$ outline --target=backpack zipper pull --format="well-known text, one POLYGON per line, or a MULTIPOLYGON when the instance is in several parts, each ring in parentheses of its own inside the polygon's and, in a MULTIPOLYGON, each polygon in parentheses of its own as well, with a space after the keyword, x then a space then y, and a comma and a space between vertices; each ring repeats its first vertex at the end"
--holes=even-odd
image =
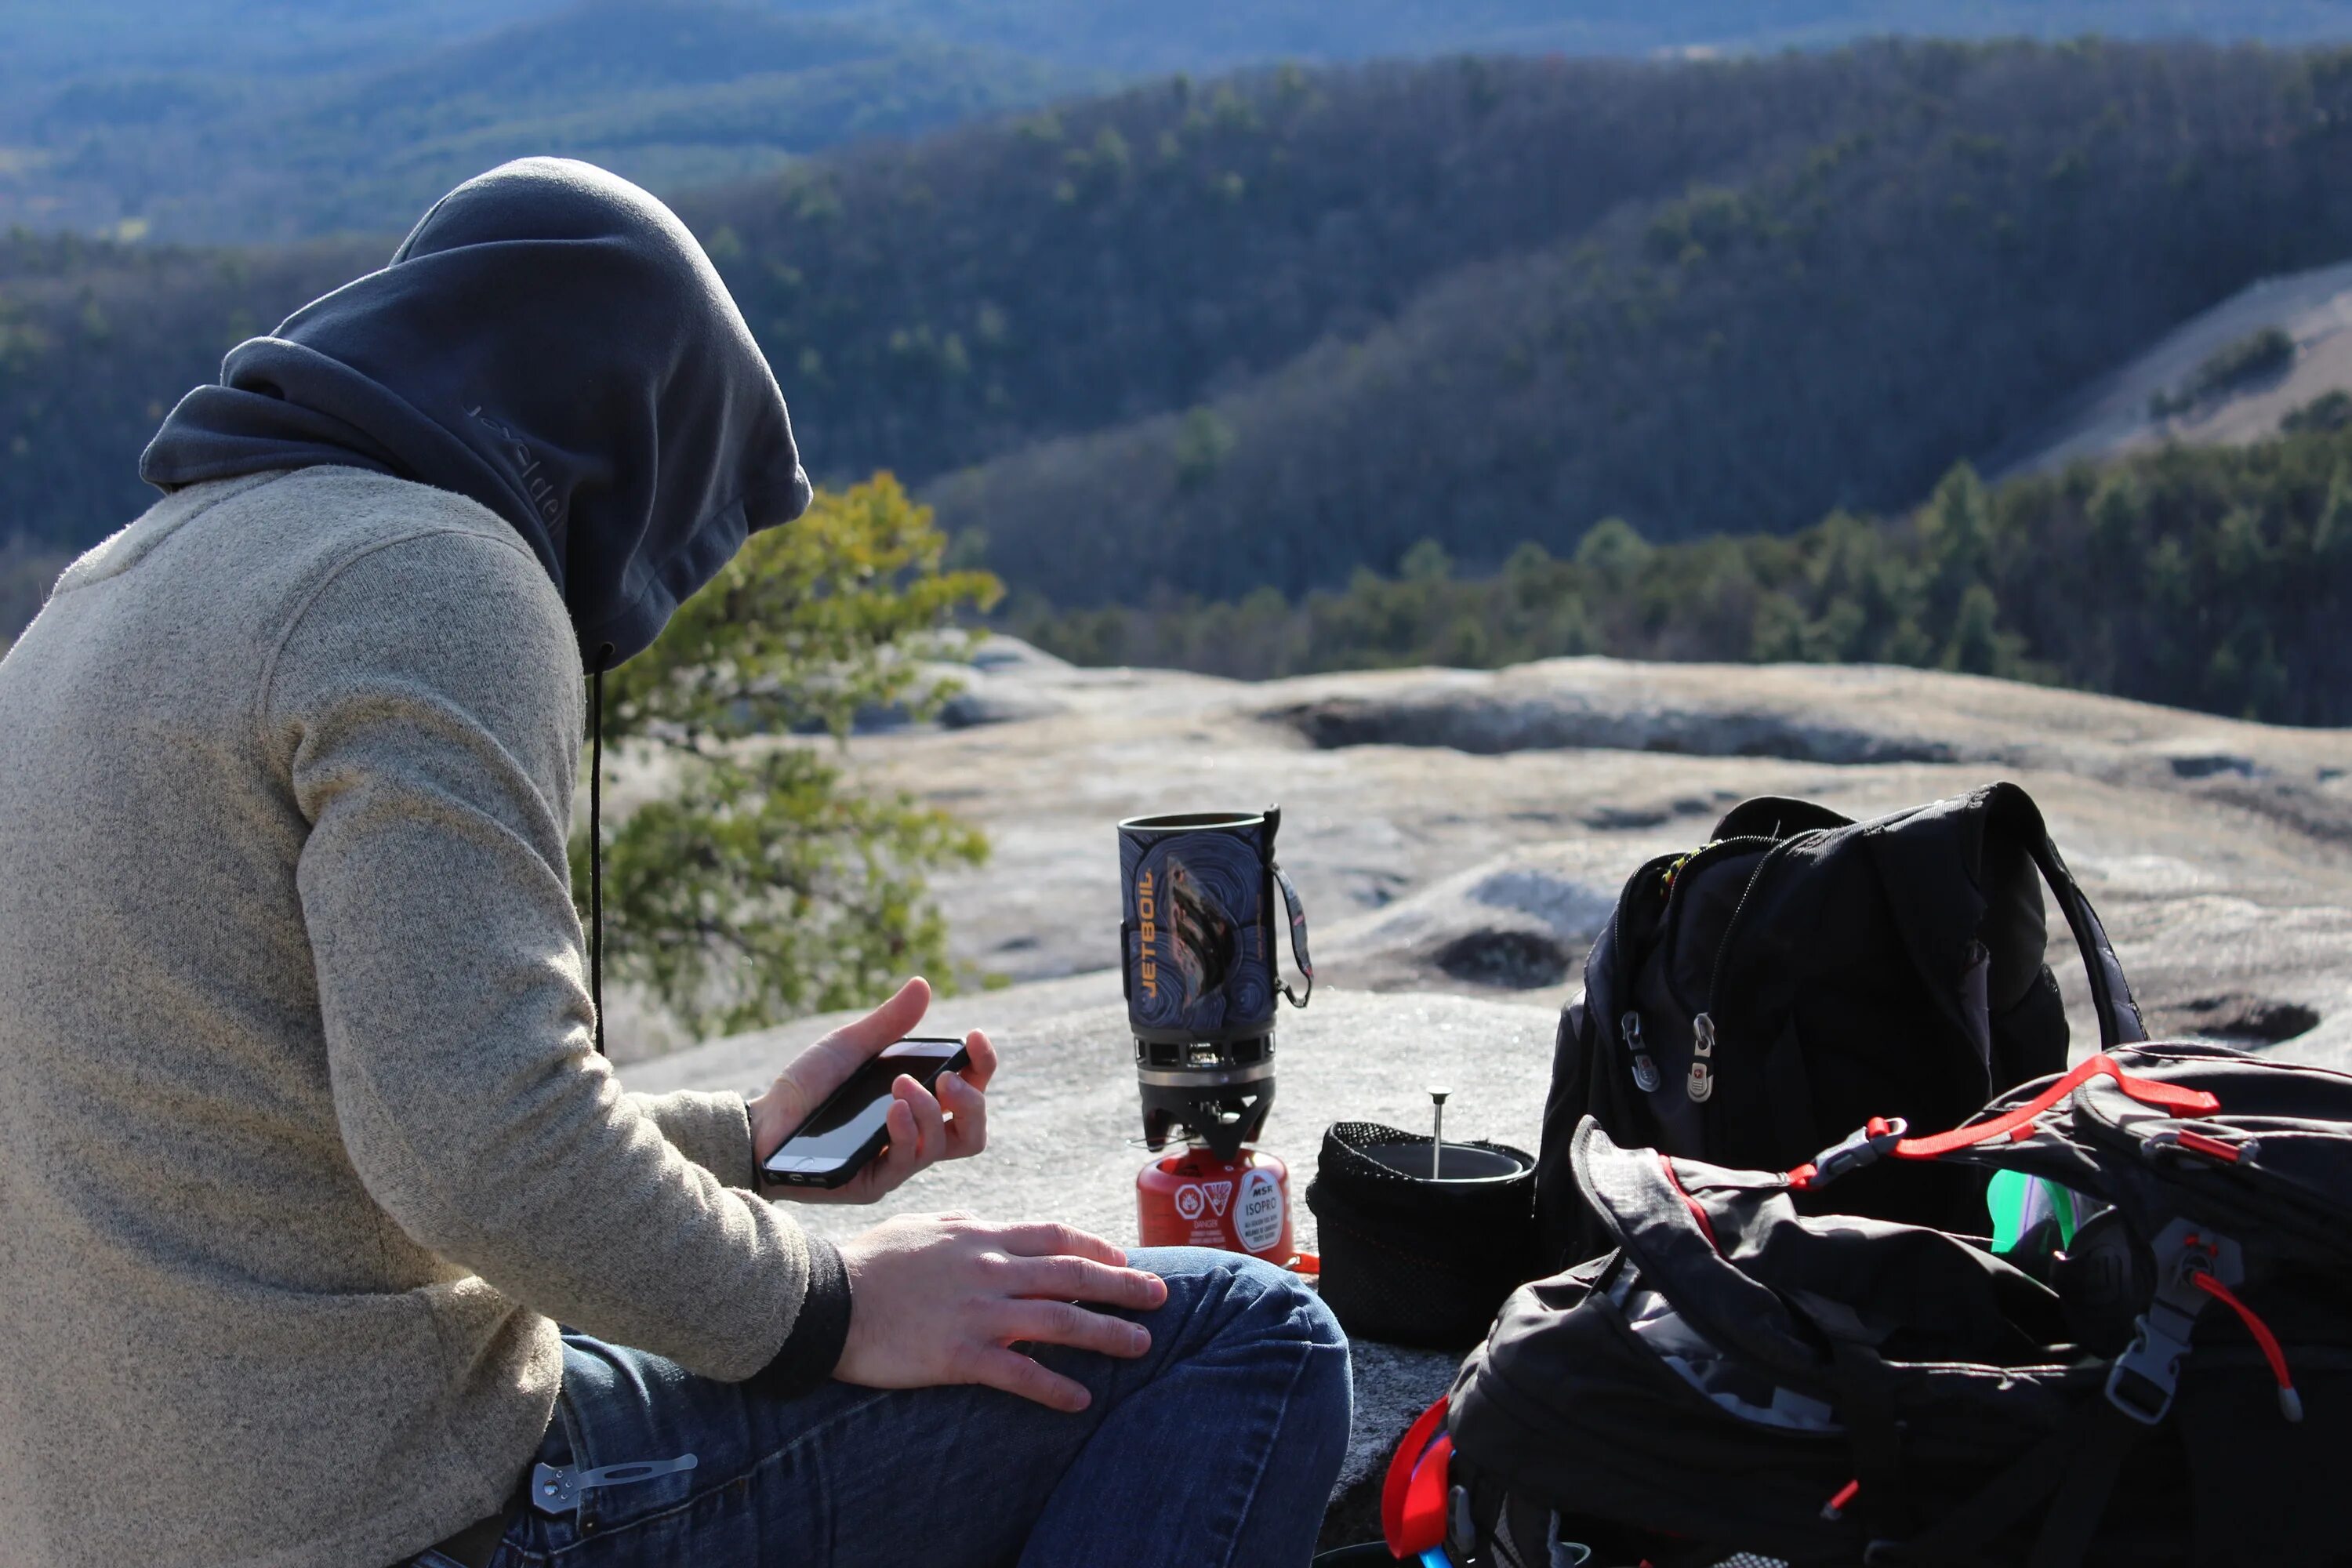
POLYGON ((1693 1059, 1686 1086, 1687 1096, 1694 1103, 1704 1103, 1711 1098, 1714 1089, 1712 1058, 1717 1040, 1717 1026, 1709 1013, 1701 1012, 1694 1019, 1693 1059))
POLYGON ((1646 1093, 1654 1092, 1660 1087, 1661 1078, 1654 1059, 1648 1052, 1644 1044, 1643 1021, 1638 1011, 1629 1010, 1622 1015, 1620 1022, 1621 1034, 1633 1058, 1633 1077, 1638 1089, 1646 1093))

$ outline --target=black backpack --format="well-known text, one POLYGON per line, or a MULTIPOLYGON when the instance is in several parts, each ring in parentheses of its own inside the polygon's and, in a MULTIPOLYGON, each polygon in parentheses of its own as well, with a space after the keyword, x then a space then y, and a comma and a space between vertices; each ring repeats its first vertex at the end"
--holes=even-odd
MULTIPOLYGON (((1951 1126, 2004 1089, 2064 1068, 2069 1033, 2057 984, 2047 963, 2042 881, 2048 882, 2085 960, 2104 1045, 2146 1038, 2129 988, 2097 918, 2063 863, 2030 796, 2015 784, 2001 784, 1861 824, 1807 802, 1765 796, 1737 805, 1695 853, 1654 859, 1635 873, 1587 958, 1584 990, 1564 1011, 1557 1039, 1536 1187, 1538 1275, 1607 1249, 1605 1227, 1580 1199, 1567 1151, 1580 1121, 1594 1117, 1615 1142, 1738 1168, 1786 1169, 1871 1115, 1903 1117, 1915 1126, 1951 1126)), ((1982 1228, 1983 1175, 1961 1167, 1874 1170, 1839 1187, 1837 1209, 1963 1231, 1982 1228)))
POLYGON ((1791 1564, 2298 1564, 2352 1562, 2341 1471, 2352 1450, 2352 1076, 2197 1044, 2126 1047, 1998 1100, 1965 1128, 1923 1139, 1882 1121, 1790 1173, 1741 1172, 1617 1144, 1588 1119, 1571 1142, 1571 1168, 1614 1250, 1517 1292, 1392 1469, 1385 1518, 1392 1547, 1450 1547, 1452 1563, 1519 1568, 1581 1560, 1558 1541, 1591 1544, 1596 1564, 1780 1561, 1791 1564), (2063 1249, 2030 1234, 2003 1258, 1967 1237, 1877 1220, 1801 1214, 1794 1199, 1851 1172, 1885 1163, 2015 1169, 2063 1185, 2093 1210, 2063 1249))

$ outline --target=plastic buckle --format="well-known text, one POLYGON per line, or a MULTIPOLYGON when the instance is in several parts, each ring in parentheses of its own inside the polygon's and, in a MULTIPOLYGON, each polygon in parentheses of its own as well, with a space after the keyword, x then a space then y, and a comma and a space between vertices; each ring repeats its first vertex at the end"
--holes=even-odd
POLYGON ((2137 1337, 2114 1363, 2105 1388, 2106 1398, 2130 1419, 2150 1426, 2161 1423, 2176 1395, 2180 1362, 2189 1349, 2190 1319, 2168 1305, 2156 1301, 2136 1321, 2137 1337))
POLYGON ((1868 1125, 1857 1130, 1842 1142, 1816 1157, 1809 1185, 1823 1184, 1843 1173, 1876 1163, 1908 1134, 1907 1121, 1895 1117, 1880 1123, 1884 1131, 1874 1132, 1868 1125))
POLYGON ((1466 1488, 1458 1483, 1450 1487, 1447 1499, 1446 1545, 1454 1554, 1466 1561, 1475 1557, 1479 1543, 1477 1526, 1470 1495, 1466 1488))
POLYGON ((2147 1310, 2136 1319, 2136 1337, 2113 1364, 2105 1389, 2106 1397, 2123 1415, 2142 1425, 2156 1426, 2165 1418, 2177 1394, 2181 1362, 2189 1351, 2194 1321, 2211 1298, 2192 1284, 2195 1274, 2210 1272, 2225 1285, 2234 1286, 2242 1279, 2242 1256, 2236 1243, 2201 1229, 2184 1219, 2174 1219, 2155 1239, 2151 1247, 2158 1280, 2147 1310))

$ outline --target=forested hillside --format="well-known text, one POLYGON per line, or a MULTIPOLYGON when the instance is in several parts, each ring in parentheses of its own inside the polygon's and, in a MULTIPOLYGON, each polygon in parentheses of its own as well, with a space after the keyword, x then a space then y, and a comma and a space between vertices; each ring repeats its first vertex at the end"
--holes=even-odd
MULTIPOLYGON (((935 487, 945 518, 988 532, 992 563, 1012 581, 1060 599, 1140 597, 1157 583, 1218 595, 1337 582, 1358 562, 1388 567, 1418 538, 1490 567, 1521 540, 1566 549, 1599 517, 1620 514, 1656 539, 1800 527, 1834 507, 1893 508, 2168 327, 2257 278, 2352 254, 2352 71, 2344 57, 2107 47, 1967 48, 1928 45, 1664 72, 1661 80, 1710 79, 1702 119, 1753 107, 1744 88, 1800 87, 1804 109, 1741 141, 1749 153, 1618 205, 1559 237, 1435 276, 1376 326, 1332 331, 1284 364, 1088 439, 1036 445, 935 487)), ((1464 99, 1499 90, 1506 113, 1518 81, 1488 76, 1455 85, 1464 99)))
MULTIPOLYGON (((1869 45, 1828 55, 1687 63, 1505 58, 1255 73, 1223 82, 1170 81, 910 143, 861 147, 678 203, 726 271, 789 394, 812 467, 836 480, 888 466, 917 484, 1015 586, 1066 604, 1340 584, 1358 564, 1390 571, 1423 537, 1480 571, 1528 541, 1565 553, 1597 518, 1619 514, 1654 541, 1802 528, 1833 508, 1898 509, 2094 374, 2259 276, 2352 256, 2352 56, 2169 45, 1869 45)), ((210 253, 16 238, 0 256, 0 530, 84 543, 143 503, 130 464, 161 411, 235 340, 383 256, 384 244, 210 253)))
POLYGON ((296 306, 384 260, 393 241, 328 242, 299 247, 205 252, 137 247, 16 232, 0 239, 0 546, 15 535, 36 546, 85 547, 134 515, 155 497, 136 477, 136 457, 166 411, 190 386, 217 377, 221 354, 242 339, 268 331, 296 306))
MULTIPOLYGON (((1612 208, 1750 157, 1758 142, 1795 150, 1837 134, 1842 120, 1818 108, 1821 83, 1853 74, 1850 64, 1798 58, 1755 68, 1502 61, 1265 73, 1226 84, 1161 83, 1068 109, 898 145, 854 150, 777 179, 678 200, 719 259, 784 384, 813 463, 835 479, 886 466, 918 480, 1043 439, 1174 409, 1269 370, 1328 335, 1369 332, 1437 277, 1580 232, 1612 208)), ((147 410, 210 374, 227 344, 379 258, 392 244, 210 253, 16 237, 0 268, 0 524, 53 541, 87 541, 127 513, 142 494, 127 466, 152 426, 147 410)))
POLYGON ((1793 536, 1727 536, 1679 545, 1653 545, 1620 520, 1605 521, 1565 560, 1526 543, 1494 575, 1463 576, 1435 543, 1416 545, 1392 577, 1360 569, 1348 586, 1289 600, 1269 588, 1238 600, 1053 611, 1034 604, 1009 617, 1013 630, 1079 663, 1178 667, 1251 679, 1333 669, 1436 663, 1487 667, 1591 652, 1651 659, 1897 663, 2050 682, 2282 723, 2352 724, 2352 400, 2337 394, 2298 416, 2298 433, 2249 447, 2174 447, 2099 469, 2086 465, 1987 489, 1965 466, 1947 477, 1926 506, 1886 521, 1841 513, 1793 536))
POLYGON ((856 150, 766 184, 687 200, 680 209, 706 235, 801 414, 816 462, 854 470, 878 462, 923 477, 1059 435, 1111 426, 1244 385, 1319 343, 1366 339, 1442 279, 1590 235, 1610 215, 1836 142, 1853 125, 1904 113, 1910 68, 1871 54, 1726 66, 1499 59, 1307 72, 1293 68, 1202 87, 1184 79, 913 145, 856 150))
POLYGON ((1049 58, 1076 59, 1145 71, 1224 67, 1276 58, 1336 60, 1465 51, 1645 54, 1677 49, 1756 50, 1833 45, 1864 37, 1895 34, 1959 37, 2185 37, 2295 42, 2344 37, 2352 28, 2352 6, 2344 0, 1453 0, 1441 5, 1412 0, 781 0, 797 12, 842 15, 1049 58))

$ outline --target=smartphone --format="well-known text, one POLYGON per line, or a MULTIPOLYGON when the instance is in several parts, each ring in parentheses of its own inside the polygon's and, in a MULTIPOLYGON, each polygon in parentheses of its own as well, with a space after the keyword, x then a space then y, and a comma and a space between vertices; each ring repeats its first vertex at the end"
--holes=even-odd
POLYGON ((910 1076, 929 1089, 943 1072, 966 1068, 970 1055, 961 1039, 910 1037, 889 1047, 866 1063, 763 1163, 762 1170, 777 1183, 832 1188, 845 1184, 879 1153, 887 1142, 887 1114, 892 1100, 891 1087, 901 1074, 910 1076))

